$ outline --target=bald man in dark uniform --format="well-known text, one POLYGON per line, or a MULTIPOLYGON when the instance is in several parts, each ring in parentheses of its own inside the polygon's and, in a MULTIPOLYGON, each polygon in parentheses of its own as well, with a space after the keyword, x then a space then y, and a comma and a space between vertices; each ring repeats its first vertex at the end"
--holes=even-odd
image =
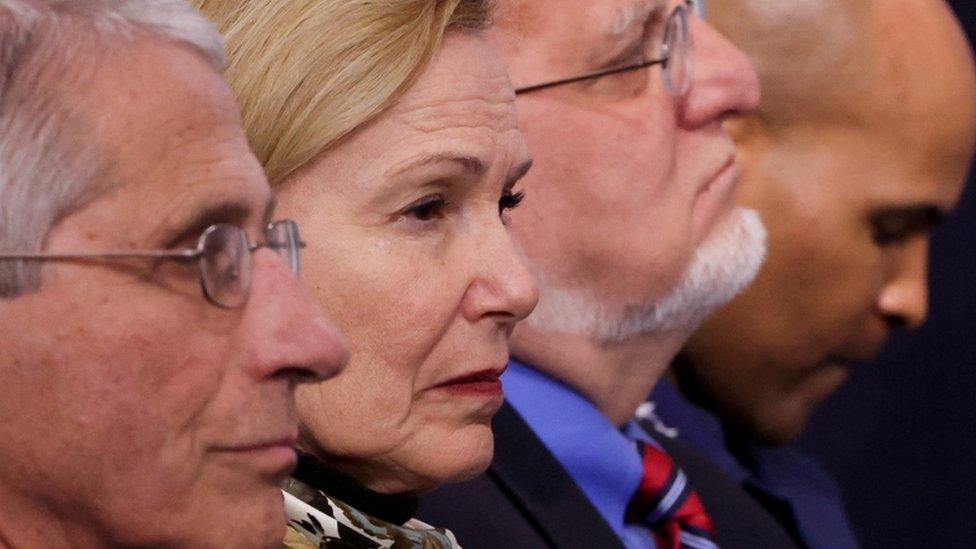
POLYGON ((743 178, 737 193, 741 203, 759 210, 769 231, 768 258, 754 284, 702 325, 672 367, 670 382, 660 384, 653 395, 660 418, 751 492, 804 546, 837 548, 856 546, 835 485, 818 464, 789 445, 802 431, 813 409, 844 382, 851 368, 872 358, 892 330, 918 327, 926 318, 929 231, 956 206, 972 155, 976 122, 976 87, 971 50, 948 6, 942 0, 807 0, 788 4, 750 0, 728 0, 708 6, 711 21, 753 59, 765 94, 758 111, 727 123, 740 149, 743 178))

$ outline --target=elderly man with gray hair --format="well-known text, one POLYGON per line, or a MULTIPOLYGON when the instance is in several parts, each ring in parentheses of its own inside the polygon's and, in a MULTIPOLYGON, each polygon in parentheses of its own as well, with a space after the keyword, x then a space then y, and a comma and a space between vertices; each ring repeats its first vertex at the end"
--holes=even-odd
POLYGON ((221 39, 207 20, 180 0, 0 0, 0 529, 1 547, 215 546, 264 547, 280 544, 285 524, 279 483, 294 465, 297 430, 291 405, 295 383, 337 374, 348 354, 343 340, 296 279, 300 242, 295 224, 287 220, 270 223, 271 194, 259 165, 249 152, 232 96, 218 73, 224 65, 221 39))

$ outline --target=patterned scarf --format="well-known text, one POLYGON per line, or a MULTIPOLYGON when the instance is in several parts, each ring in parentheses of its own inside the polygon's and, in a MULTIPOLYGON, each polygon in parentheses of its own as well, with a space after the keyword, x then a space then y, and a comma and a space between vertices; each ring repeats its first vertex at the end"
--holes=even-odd
POLYGON ((294 478, 286 480, 283 490, 288 526, 284 547, 291 549, 334 548, 376 549, 380 548, 403 549, 460 549, 460 545, 449 530, 437 529, 416 519, 410 519, 400 526, 365 514, 318 489, 313 488, 294 478))

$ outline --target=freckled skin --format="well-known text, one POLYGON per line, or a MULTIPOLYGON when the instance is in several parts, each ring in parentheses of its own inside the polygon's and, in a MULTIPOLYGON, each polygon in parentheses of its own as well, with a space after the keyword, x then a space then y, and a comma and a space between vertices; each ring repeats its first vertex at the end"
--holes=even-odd
POLYGON ((530 159, 517 127, 513 92, 503 66, 491 47, 477 34, 448 34, 438 54, 420 79, 396 105, 319 157, 283 185, 279 197, 279 211, 302 222, 308 242, 304 275, 322 304, 349 338, 352 356, 347 372, 333 380, 298 390, 298 410, 304 431, 303 445, 321 458, 377 490, 387 492, 420 491, 472 477, 486 468, 492 456, 493 440, 489 423, 501 399, 459 395, 432 388, 456 376, 490 368, 503 369, 508 357, 507 341, 515 322, 529 314, 537 299, 535 287, 498 213, 503 188, 510 172, 530 159), (439 154, 476 158, 484 166, 484 173, 469 175, 455 162, 436 162, 410 170, 412 161, 439 154), (438 196, 446 203, 426 220, 408 211, 412 205, 438 196))
MULTIPOLYGON (((927 313, 927 261, 929 231, 915 232, 882 246, 873 237, 872 215, 895 206, 931 204, 947 212, 955 208, 972 154, 976 121, 976 86, 969 47, 946 5, 942 1, 914 0, 836 3, 862 33, 849 36, 814 10, 810 26, 796 13, 768 13, 765 4, 746 0, 713 9, 715 22, 755 58, 766 93, 758 114, 728 124, 739 145, 743 174, 738 200, 759 210, 769 230, 767 261, 754 284, 703 325, 684 350, 689 360, 675 373, 681 385, 739 429, 769 443, 787 443, 800 434, 814 408, 846 380, 852 362, 871 359, 892 328, 919 326, 927 313), (790 37, 790 50, 770 47, 785 39, 775 30, 786 23, 809 31, 790 37), (842 32, 827 42, 847 44, 848 50, 821 49, 822 37, 842 32), (837 72, 815 70, 841 60, 837 72), (813 68, 787 76, 794 65, 813 68)), ((835 3, 823 3, 828 14, 835 3)))
MULTIPOLYGON (((330 376, 340 369, 346 352, 342 339, 286 267, 270 250, 255 252, 251 296, 246 307, 227 311, 210 305, 201 294, 197 266, 141 261, 48 261, 43 264, 41 289, 0 303, 0 456, 0 541, 22 547, 207 546, 266 547, 280 543, 285 522, 278 485, 288 472, 287 465, 220 450, 225 447, 284 438, 297 429, 293 408, 294 368, 312 376, 330 376)), ((112 161, 111 180, 118 185, 57 223, 47 238, 45 250, 65 253, 160 248, 176 220, 228 200, 244 205, 248 214, 242 225, 254 238, 271 193, 240 127, 232 95, 221 79, 200 56, 171 44, 143 41, 120 52, 108 52, 77 96, 80 111, 99 131, 91 136, 100 152, 112 161)))

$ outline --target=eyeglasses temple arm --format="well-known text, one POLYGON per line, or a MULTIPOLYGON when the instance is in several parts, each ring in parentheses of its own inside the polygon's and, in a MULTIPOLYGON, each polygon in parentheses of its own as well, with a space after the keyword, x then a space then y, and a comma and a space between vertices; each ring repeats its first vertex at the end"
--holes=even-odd
POLYGON ((613 74, 640 69, 667 62, 667 57, 641 62, 636 64, 599 70, 572 77, 549 82, 522 87, 515 90, 515 94, 522 94, 557 86, 576 82, 589 79, 597 78, 613 74))
POLYGON ((126 250, 91 253, 80 253, 66 254, 54 252, 34 252, 6 254, 0 252, 0 260, 75 260, 113 258, 153 258, 194 259, 202 255, 202 250, 186 249, 182 250, 126 250))
MULTIPOLYGON (((254 252, 261 248, 267 248, 271 249, 280 248, 284 248, 285 246, 279 243, 271 242, 262 242, 264 243, 250 244, 248 248, 251 252, 254 252)), ((303 241, 299 241, 297 244, 299 248, 304 249, 307 244, 303 241)))

